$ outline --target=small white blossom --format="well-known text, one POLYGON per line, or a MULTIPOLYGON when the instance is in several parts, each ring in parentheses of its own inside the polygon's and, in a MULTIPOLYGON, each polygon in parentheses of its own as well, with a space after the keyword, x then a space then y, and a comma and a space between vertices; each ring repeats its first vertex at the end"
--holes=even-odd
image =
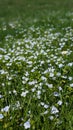
POLYGON ((29 74, 26 70, 25 76, 28 76, 29 74))
POLYGON ((71 66, 69 67, 73 66, 73 62, 69 63, 68 62, 68 66, 71 66))
POLYGON ((58 92, 54 92, 54 96, 57 97, 59 96, 59 93, 58 92))
POLYGON ((17 91, 15 90, 13 90, 13 92, 16 96, 17 95, 17 91))
POLYGON ((0 93, 0 98, 2 98, 3 97, 0 93))
POLYGON ((54 106, 52 106, 51 113, 51 114, 55 114, 59 112, 59 110, 54 106))
POLYGON ((65 55, 69 52, 66 51, 62 51, 62 54, 65 55))
POLYGON ((48 114, 48 110, 47 110, 43 113, 44 115, 48 114))
POLYGON ((29 121, 25 122, 24 125, 25 129, 29 129, 31 126, 29 121))
POLYGON ((11 106, 7 106, 3 108, 0 110, 3 112, 8 112, 10 107, 11 106))
POLYGON ((26 62, 30 65, 32 64, 32 61, 30 61, 26 62))
POLYGON ((62 87, 59 87, 59 91, 62 91, 62 87))
POLYGON ((35 80, 33 81, 29 81, 28 84, 30 85, 34 85, 38 82, 35 80))
POLYGON ((53 88, 53 84, 50 84, 46 83, 46 84, 48 87, 49 88, 53 88))
POLYGON ((56 75, 59 77, 60 75, 61 77, 61 73, 59 71, 56 75))
POLYGON ((4 118, 3 114, 0 114, 0 119, 3 119, 4 118))
POLYGON ((26 92, 22 92, 21 95, 22 97, 26 97, 26 96, 28 92, 29 91, 24 91, 26 92))
POLYGON ((63 66, 63 64, 59 64, 59 68, 62 68, 63 66))
POLYGON ((54 77, 54 73, 50 73, 49 77, 50 75, 50 77, 54 77))
POLYGON ((70 83, 70 87, 73 87, 73 82, 71 85, 70 83))
POLYGON ((50 106, 46 104, 44 106, 45 110, 46 109, 50 106))
POLYGON ((50 116, 49 119, 52 120, 55 118, 52 116, 50 116))
POLYGON ((48 73, 48 69, 44 71, 44 74, 48 73))
POLYGON ((67 78, 71 81, 73 78, 71 77, 67 78))
POLYGON ((62 101, 60 99, 57 103, 58 105, 62 105, 62 101))
POLYGON ((39 103, 43 106, 44 106, 44 102, 39 103))
POLYGON ((41 91, 39 89, 37 92, 38 97, 41 93, 41 91))
POLYGON ((41 79, 45 81, 47 80, 46 77, 42 76, 41 79))
POLYGON ((37 98, 40 99, 41 91, 39 89, 37 92, 37 98))
POLYGON ((36 89, 37 88, 32 88, 32 92, 34 92, 36 89))
POLYGON ((18 100, 15 104, 15 107, 18 108, 20 107, 20 102, 18 100))

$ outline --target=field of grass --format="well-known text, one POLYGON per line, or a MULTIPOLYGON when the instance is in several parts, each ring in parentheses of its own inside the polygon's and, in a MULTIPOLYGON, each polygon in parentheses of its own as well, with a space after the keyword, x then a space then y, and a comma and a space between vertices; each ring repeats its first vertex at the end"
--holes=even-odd
POLYGON ((14 1, 6 0, 0 0, 0 130, 58 130, 73 130, 73 7, 73 0, 54 0, 56 1, 50 0, 21 0, 12 0, 14 1))
POLYGON ((3 17, 7 19, 17 18, 18 17, 22 19, 22 15, 24 20, 28 18, 33 18, 31 19, 36 18, 40 18, 48 16, 49 12, 57 11, 61 11, 60 14, 61 16, 64 12, 69 11, 73 11, 73 1, 71 0, 64 0, 66 1, 62 0, 54 0, 56 1, 52 0, 0 0, 0 17, 3 17))

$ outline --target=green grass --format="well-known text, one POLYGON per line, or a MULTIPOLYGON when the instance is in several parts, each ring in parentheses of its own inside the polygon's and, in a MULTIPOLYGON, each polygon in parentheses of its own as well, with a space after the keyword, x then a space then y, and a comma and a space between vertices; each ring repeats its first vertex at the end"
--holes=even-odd
POLYGON ((68 1, 68 0, 63 1, 61 0, 52 1, 54 0, 35 0, 27 1, 23 0, 19 1, 15 0, 11 1, 7 0, 0 0, 0 130, 28 130, 73 130, 73 15, 72 0, 68 1))
POLYGON ((6 19, 10 19, 19 17, 22 18, 22 15, 24 19, 31 18, 31 19, 36 18, 40 18, 48 16, 49 12, 54 11, 60 11, 58 10, 62 11, 61 13, 68 11, 73 11, 73 1, 71 0, 64 0, 66 1, 60 0, 54 0, 56 1, 50 0, 36 0, 38 1, 34 0, 29 1, 31 0, 12 0, 14 1, 6 0, 0 0, 0 16, 6 18, 6 19))

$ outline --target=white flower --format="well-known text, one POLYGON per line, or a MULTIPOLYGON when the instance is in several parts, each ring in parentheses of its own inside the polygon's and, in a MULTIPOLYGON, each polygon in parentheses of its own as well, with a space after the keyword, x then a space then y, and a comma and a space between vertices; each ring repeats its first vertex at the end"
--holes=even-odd
POLYGON ((26 63, 31 64, 32 64, 32 61, 29 61, 26 63))
POLYGON ((40 99, 41 91, 39 89, 37 92, 37 98, 40 99))
POLYGON ((50 116, 49 119, 52 120, 55 118, 52 116, 50 116))
POLYGON ((2 51, 6 53, 6 50, 2 48, 0 48, 0 51, 2 51))
POLYGON ((49 77, 50 75, 50 77, 54 77, 54 73, 50 73, 49 77))
POLYGON ((20 106, 20 102, 18 100, 15 104, 16 108, 19 108, 20 106))
POLYGON ((8 112, 10 107, 11 106, 6 106, 4 109, 5 112, 8 112))
POLYGON ((56 75, 59 77, 60 75, 61 77, 61 73, 59 71, 56 75))
POLYGON ((32 88, 32 92, 34 92, 36 89, 37 88, 32 88))
POLYGON ((60 99, 57 103, 58 105, 62 105, 62 101, 60 99))
POLYGON ((28 76, 30 74, 27 72, 26 71, 25 76, 28 76))
POLYGON ((52 106, 51 113, 51 114, 55 114, 59 112, 59 110, 54 106, 52 106))
POLYGON ((44 106, 45 110, 46 109, 50 106, 46 104, 44 106))
POLYGON ((41 61, 41 64, 44 64, 44 61, 41 61))
POLYGON ((73 82, 71 85, 70 83, 70 87, 73 87, 73 82))
POLYGON ((48 87, 49 88, 53 88, 53 84, 50 84, 46 83, 46 84, 48 87))
POLYGON ((4 82, 3 84, 2 82, 2 86, 5 86, 4 82))
POLYGON ((44 71, 44 74, 48 73, 48 69, 44 71))
POLYGON ((73 78, 71 77, 67 78, 71 81, 73 78))
POLYGON ((54 96, 57 97, 59 96, 59 93, 58 92, 54 92, 54 96))
POLYGON ((59 91, 62 91, 62 87, 59 87, 59 91))
POLYGON ((8 73, 3 70, 0 70, 0 73, 2 74, 6 74, 8 73))
POLYGON ((69 63, 68 62, 68 66, 72 66, 73 64, 73 62, 69 63))
POLYGON ((17 91, 15 90, 13 90, 13 92, 16 96, 17 95, 17 91))
POLYGON ((44 115, 48 114, 48 112, 47 110, 43 113, 44 115))
POLYGON ((63 56, 64 55, 68 53, 67 51, 62 51, 63 56))
POLYGON ((21 95, 23 97, 25 97, 27 95, 28 91, 24 91, 26 92, 22 92, 21 95))
POLYGON ((2 98, 3 97, 0 93, 0 98, 2 98))
POLYGON ((22 81, 23 84, 27 83, 25 82, 27 81, 22 81))
POLYGON ((37 92, 38 97, 41 93, 41 91, 39 89, 37 92))
POLYGON ((5 60, 7 60, 11 58, 7 55, 4 56, 5 60))
POLYGON ((30 85, 34 85, 38 82, 35 80, 31 81, 29 81, 28 84, 30 85))
POLYGON ((62 68, 63 66, 63 64, 59 64, 59 68, 62 68))
POLYGON ((31 72, 34 72, 35 70, 36 69, 32 69, 31 72))
POLYGON ((42 76, 41 79, 46 81, 47 80, 46 77, 42 76))
POLYGON ((4 118, 3 114, 0 114, 0 119, 3 119, 4 118))
POLYGON ((67 79, 67 76, 62 76, 62 78, 67 79))
POLYGON ((30 128, 30 122, 28 121, 24 123, 25 130, 26 129, 30 128))
POLYGON ((3 108, 0 110, 3 112, 8 112, 10 107, 11 106, 7 106, 3 108))

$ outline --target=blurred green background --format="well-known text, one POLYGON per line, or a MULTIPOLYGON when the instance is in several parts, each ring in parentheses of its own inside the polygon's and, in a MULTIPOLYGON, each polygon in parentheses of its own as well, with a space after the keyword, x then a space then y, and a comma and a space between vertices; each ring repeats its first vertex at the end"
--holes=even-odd
POLYGON ((49 12, 54 11, 59 11, 59 10, 63 12, 64 10, 64 12, 69 11, 73 11, 73 0, 0 0, 0 18, 5 18, 10 19, 24 16, 26 18, 30 17, 33 18, 43 17, 47 16, 49 12))

